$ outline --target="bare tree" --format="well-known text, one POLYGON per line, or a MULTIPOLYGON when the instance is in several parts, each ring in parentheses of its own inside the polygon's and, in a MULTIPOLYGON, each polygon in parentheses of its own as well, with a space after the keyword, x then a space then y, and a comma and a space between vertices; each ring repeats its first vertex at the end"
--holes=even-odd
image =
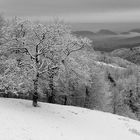
MULTIPOLYGON (((53 95, 54 87, 53 82, 54 74, 59 70, 59 66, 63 63, 65 65, 66 58, 72 53, 76 51, 80 50, 86 46, 84 45, 88 45, 89 41, 90 40, 86 39, 78 38, 72 35, 67 25, 64 24, 57 21, 49 25, 45 25, 32 23, 28 21, 20 20, 16 18, 6 24, 6 26, 2 29, 3 35, 1 49, 3 49, 8 53, 10 54, 10 57, 14 57, 16 60, 19 68, 24 69, 29 69, 28 72, 30 71, 33 74, 30 74, 30 80, 33 86, 33 106, 37 106, 38 95, 39 85, 40 76, 45 73, 48 75, 49 79, 49 87, 51 91, 51 95, 53 95)), ((26 74, 27 76, 27 71, 24 71, 26 74)))

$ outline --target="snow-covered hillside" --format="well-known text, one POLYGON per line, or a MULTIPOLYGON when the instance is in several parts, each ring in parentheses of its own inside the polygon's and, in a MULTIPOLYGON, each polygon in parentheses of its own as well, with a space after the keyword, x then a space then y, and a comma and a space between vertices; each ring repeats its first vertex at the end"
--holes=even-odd
POLYGON ((130 119, 107 113, 80 108, 76 107, 56 105, 49 104, 43 103, 39 103, 40 107, 35 108, 31 106, 31 101, 20 100, 12 99, 8 99, 0 98, 0 140, 140 140, 140 122, 136 121, 130 119))

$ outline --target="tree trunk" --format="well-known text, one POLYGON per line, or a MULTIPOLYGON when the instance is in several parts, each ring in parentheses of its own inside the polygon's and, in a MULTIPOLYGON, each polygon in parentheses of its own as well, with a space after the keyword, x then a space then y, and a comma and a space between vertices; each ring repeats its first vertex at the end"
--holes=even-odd
POLYGON ((62 63, 64 65, 65 69, 65 75, 66 79, 65 83, 66 87, 66 94, 69 95, 69 72, 67 64, 67 61, 66 63, 67 60, 63 60, 62 63))
POLYGON ((68 101, 66 94, 64 100, 64 105, 67 105, 67 99, 68 101))
POLYGON ((32 98, 33 102, 33 106, 36 107, 37 107, 38 95, 38 83, 39 79, 38 66, 39 62, 38 53, 38 45, 36 46, 36 50, 35 63, 37 68, 36 72, 37 71, 35 80, 34 81, 34 87, 33 100, 32 98))
POLYGON ((89 102, 90 96, 89 91, 87 86, 84 88, 86 88, 85 95, 85 100, 84 107, 86 108, 90 108, 90 103, 89 102))
POLYGON ((112 98, 113 104, 113 112, 111 113, 116 114, 117 114, 117 104, 118 96, 117 98, 118 93, 117 95, 117 91, 116 87, 112 87, 114 88, 113 93, 113 100, 112 98))
POLYGON ((37 72, 36 79, 34 81, 34 87, 33 100, 33 106, 36 107, 37 106, 38 96, 38 84, 39 74, 37 72))
POLYGON ((113 114, 116 114, 116 104, 114 102, 113 107, 113 114))
POLYGON ((49 100, 48 98, 49 103, 55 103, 55 99, 53 98, 55 98, 54 89, 54 82, 53 84, 54 75, 53 70, 51 70, 49 78, 49 83, 50 93, 49 100))

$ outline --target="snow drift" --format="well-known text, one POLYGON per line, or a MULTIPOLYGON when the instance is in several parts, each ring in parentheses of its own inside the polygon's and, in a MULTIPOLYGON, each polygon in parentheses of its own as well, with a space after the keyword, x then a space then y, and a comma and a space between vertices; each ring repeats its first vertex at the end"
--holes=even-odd
POLYGON ((49 104, 45 103, 39 103, 40 107, 36 108, 32 107, 31 101, 11 99, 0 98, 0 140, 140 140, 140 122, 116 115, 112 115, 112 114, 75 107, 58 105, 49 104))

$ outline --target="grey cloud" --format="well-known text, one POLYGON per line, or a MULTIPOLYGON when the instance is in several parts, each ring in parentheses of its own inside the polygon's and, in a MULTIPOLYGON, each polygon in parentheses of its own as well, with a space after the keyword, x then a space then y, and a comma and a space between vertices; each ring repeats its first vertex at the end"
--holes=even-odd
POLYGON ((139 9, 140 7, 140 0, 0 0, 0 8, 5 8, 8 14, 11 15, 15 14, 18 15, 39 15, 54 14, 63 13, 86 12, 91 12, 102 11, 100 12, 115 10, 135 9, 139 9))
MULTIPOLYGON (((109 14, 103 14, 106 13, 111 13, 114 11, 118 12, 117 16, 119 17, 121 15, 121 11, 134 11, 133 16, 138 12, 136 10, 140 9, 140 0, 0 0, 0 12, 6 12, 4 13, 8 16, 16 16, 14 15, 21 16, 38 17, 42 18, 39 16, 63 16, 72 20, 72 19, 76 19, 75 20, 79 18, 79 20, 85 18, 86 21, 87 17, 89 19, 91 18, 100 20, 100 18, 105 18, 104 15, 108 16, 109 19, 109 14), (96 15, 96 13, 101 13, 98 15, 96 15), (103 15, 103 16, 101 15, 102 13, 103 15), (93 14, 94 16, 94 17, 92 16, 93 14)), ((137 19, 138 15, 134 18, 137 19)), ((124 20, 122 16, 121 18, 124 20)), ((114 16, 110 17, 113 18, 113 17, 114 16)))

